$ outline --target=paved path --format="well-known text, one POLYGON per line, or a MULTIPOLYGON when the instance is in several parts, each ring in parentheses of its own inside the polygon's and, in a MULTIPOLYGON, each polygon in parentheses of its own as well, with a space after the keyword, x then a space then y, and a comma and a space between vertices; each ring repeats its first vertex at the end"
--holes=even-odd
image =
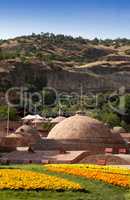
POLYGON ((117 167, 126 168, 130 169, 130 165, 112 165, 110 166, 117 167))
MULTIPOLYGON (((129 162, 130 162, 130 154, 115 154, 113 155, 121 158, 129 162)), ((130 170, 130 165, 115 165, 120 167, 129 168, 130 170)), ((115 166, 114 164, 113 166, 115 166)))
POLYGON ((130 154, 115 154, 113 155, 121 158, 122 158, 127 161, 130 162, 130 154))

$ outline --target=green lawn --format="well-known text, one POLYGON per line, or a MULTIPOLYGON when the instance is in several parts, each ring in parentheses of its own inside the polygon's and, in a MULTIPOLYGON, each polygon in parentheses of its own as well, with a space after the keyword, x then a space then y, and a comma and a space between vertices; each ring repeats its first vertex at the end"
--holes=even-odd
MULTIPOLYGON (((7 166, 7 168, 22 168, 28 170, 30 170, 47 173, 51 175, 54 175, 66 178, 70 180, 72 180, 79 183, 85 187, 87 191, 88 192, 60 192, 42 191, 38 192, 34 191, 14 191, 8 190, 0 191, 0 200, 130 200, 130 190, 128 190, 110 185, 97 181, 93 181, 82 178, 76 177, 75 176, 52 173, 48 172, 44 166, 40 165, 16 165, 14 166, 7 166)), ((1 166, 2 168, 5 166, 1 166)))

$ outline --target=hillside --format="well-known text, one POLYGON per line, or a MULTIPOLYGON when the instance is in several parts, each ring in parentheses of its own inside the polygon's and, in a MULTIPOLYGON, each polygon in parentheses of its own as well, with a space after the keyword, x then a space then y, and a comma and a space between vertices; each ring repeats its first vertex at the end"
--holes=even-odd
POLYGON ((82 84, 83 92, 88 92, 92 91, 97 92, 109 91, 117 89, 122 86, 125 86, 129 91, 130 87, 130 40, 126 39, 106 40, 100 40, 96 39, 96 38, 92 40, 84 39, 80 37, 76 38, 70 37, 72 36, 57 35, 46 33, 42 33, 38 35, 33 34, 30 36, 25 36, 7 40, 0 40, 0 88, 1 92, 5 91, 12 86, 26 86, 33 85, 37 90, 41 90, 45 86, 53 87, 59 91, 63 91, 72 92, 74 91, 79 92, 82 84))

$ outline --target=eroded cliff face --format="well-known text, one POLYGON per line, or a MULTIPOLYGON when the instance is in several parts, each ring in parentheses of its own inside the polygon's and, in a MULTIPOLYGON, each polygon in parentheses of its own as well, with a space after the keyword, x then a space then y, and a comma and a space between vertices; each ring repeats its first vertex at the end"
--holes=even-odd
POLYGON ((91 75, 88 73, 83 73, 72 71, 67 71, 63 70, 59 72, 51 72, 48 77, 48 85, 49 87, 53 87, 59 91, 70 92, 76 92, 80 93, 82 88, 84 93, 97 92, 103 91, 110 90, 114 88, 114 85, 112 81, 102 76, 95 76, 91 75))
POLYGON ((11 87, 24 86, 34 85, 39 91, 44 87, 51 87, 61 92, 69 92, 67 93, 76 92, 81 92, 81 86, 84 93, 97 92, 112 91, 118 89, 123 86, 130 90, 130 70, 129 63, 123 63, 119 65, 114 64, 110 65, 99 65, 94 67, 90 67, 86 68, 87 67, 69 69, 57 68, 52 68, 48 66, 44 63, 32 63, 12 62, 7 62, 0 65, 0 87, 5 89, 5 90, 11 87))
POLYGON ((123 61, 107 62, 104 61, 100 62, 96 62, 88 64, 85 66, 76 67, 76 71, 84 74, 88 74, 87 73, 91 75, 90 86, 91 88, 91 82, 93 83, 94 78, 95 78, 97 82, 96 81, 95 86, 96 90, 103 91, 108 91, 120 89, 121 87, 125 87, 126 90, 130 90, 130 61, 123 61))
MULTIPOLYGON (((40 85, 42 86, 46 86, 46 77, 47 67, 39 63, 40 64, 34 64, 30 63, 26 64, 19 62, 8 62, 5 69, 5 65, 1 66, 0 79, 0 84, 2 88, 7 87, 5 88, 12 87, 32 85, 35 85, 40 87, 40 85)), ((40 88, 39 89, 40 91, 40 88)))

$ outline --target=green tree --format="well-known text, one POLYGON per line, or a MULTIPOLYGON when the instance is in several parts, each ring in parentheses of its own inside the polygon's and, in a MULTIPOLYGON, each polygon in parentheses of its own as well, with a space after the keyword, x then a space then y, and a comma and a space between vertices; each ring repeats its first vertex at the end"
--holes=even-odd
POLYGON ((112 127, 116 126, 120 126, 120 120, 119 116, 115 113, 109 112, 111 113, 105 112, 107 113, 102 113, 101 120, 102 118, 102 122, 103 120, 106 124, 107 123, 112 127))
MULTIPOLYGON (((7 120, 8 116, 8 107, 6 106, 0 106, 0 120, 7 120)), ((17 115, 16 109, 14 108, 10 108, 9 116, 10 120, 16 120, 18 116, 17 115)))

